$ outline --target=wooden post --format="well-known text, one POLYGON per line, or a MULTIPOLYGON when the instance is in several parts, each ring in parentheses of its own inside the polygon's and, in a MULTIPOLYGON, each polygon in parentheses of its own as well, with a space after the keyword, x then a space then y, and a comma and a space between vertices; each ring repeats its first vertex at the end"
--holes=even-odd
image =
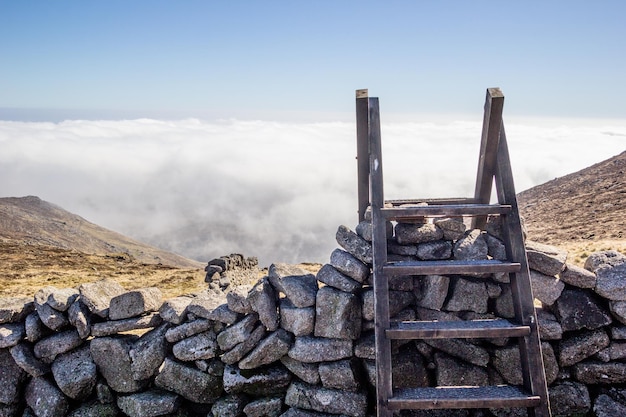
MULTIPOLYGON (((481 139, 481 143, 474 199, 476 204, 489 204, 491 196, 494 175, 495 171, 502 118, 504 96, 499 88, 487 88, 486 99, 484 109, 484 116, 481 139)), ((472 227, 483 229, 486 222, 486 216, 479 216, 474 218, 472 227)))
POLYGON ((356 122, 357 144, 357 174, 358 196, 358 222, 365 220, 365 213, 369 204, 369 151, 368 140, 369 118, 369 112, 368 89, 356 90, 356 122))

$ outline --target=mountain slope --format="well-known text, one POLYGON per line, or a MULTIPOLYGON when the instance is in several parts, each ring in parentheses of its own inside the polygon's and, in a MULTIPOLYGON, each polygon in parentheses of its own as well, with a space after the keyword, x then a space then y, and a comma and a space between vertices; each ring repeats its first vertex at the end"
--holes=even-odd
POLYGON ((522 192, 518 196, 520 212, 525 219, 529 239, 556 245, 585 241, 626 241, 626 151, 609 159, 574 173, 553 180, 522 192))
POLYGON ((133 240, 127 237, 96 225, 55 205, 42 200, 37 197, 30 196, 18 198, 0 198, 0 241, 30 245, 40 245, 78 251, 87 254, 129 254, 137 261, 149 264, 160 264, 183 268, 199 268, 203 266, 201 263, 133 240))

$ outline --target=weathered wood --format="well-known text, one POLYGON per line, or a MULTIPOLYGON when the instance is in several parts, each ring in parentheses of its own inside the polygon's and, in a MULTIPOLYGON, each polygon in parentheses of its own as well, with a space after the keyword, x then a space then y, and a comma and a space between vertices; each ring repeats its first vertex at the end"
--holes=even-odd
POLYGON ((387 277, 412 275, 452 275, 496 273, 506 273, 515 272, 520 269, 520 264, 516 262, 505 262, 497 260, 453 260, 445 261, 400 261, 387 263, 383 268, 384 272, 387 277))
MULTIPOLYGON (((502 122, 502 116, 504 97, 500 89, 496 88, 487 89, 485 105, 478 167, 474 198, 479 203, 488 204, 491 197, 492 186, 494 179, 500 129, 502 122)), ((481 216, 473 219, 472 228, 483 228, 486 221, 486 216, 481 216)))
POLYGON ((520 354, 522 358, 522 371, 524 388, 539 395, 542 399, 540 406, 529 410, 531 416, 538 417, 547 417, 551 416, 548 393, 538 328, 538 323, 534 307, 532 290, 530 282, 530 275, 514 184, 505 131, 502 125, 500 132, 500 136, 495 179, 499 203, 511 205, 511 214, 503 216, 503 238, 509 259, 514 259, 522 264, 520 270, 517 274, 511 274, 511 286, 514 308, 517 317, 521 324, 527 324, 531 328, 529 337, 519 339, 520 354))
POLYGON ((391 417, 392 413, 387 406, 387 399, 392 396, 391 341, 385 337, 385 332, 389 327, 389 290, 383 271, 383 267, 387 260, 387 245, 385 220, 381 213, 384 202, 382 159, 382 152, 380 130, 379 105, 377 98, 369 98, 369 127, 368 132, 369 152, 370 192, 372 216, 373 279, 374 290, 375 328, 376 368, 377 413, 378 417, 391 417))
POLYGON ((401 207, 385 208, 381 211, 388 220, 395 220, 408 219, 418 217, 464 216, 472 216, 494 214, 505 214, 510 212, 511 207, 508 205, 482 204, 469 205, 465 204, 460 204, 456 205, 437 205, 414 207, 401 207))
POLYGON ((515 324, 505 319, 484 319, 486 320, 448 321, 414 321, 392 322, 390 328, 387 332, 387 337, 391 339, 423 339, 478 338, 488 338, 519 337, 528 335, 530 331, 529 327, 515 324))
POLYGON ((368 133, 369 115, 368 102, 369 104, 367 90, 356 90, 356 122, 357 144, 357 169, 358 203, 358 222, 364 221, 366 211, 369 204, 369 156, 368 133))
POLYGON ((398 390, 395 396, 389 400, 389 408, 394 410, 407 409, 432 409, 465 408, 498 408, 521 407, 535 407, 542 401, 539 396, 526 394, 518 388, 513 386, 488 386, 486 387, 447 387, 413 388, 398 390))

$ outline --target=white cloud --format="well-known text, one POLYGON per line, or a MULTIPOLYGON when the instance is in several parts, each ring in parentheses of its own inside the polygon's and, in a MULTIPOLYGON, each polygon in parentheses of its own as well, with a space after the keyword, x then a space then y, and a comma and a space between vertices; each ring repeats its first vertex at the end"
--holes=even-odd
MULTIPOLYGON (((338 224, 356 225, 356 149, 354 124, 345 122, 327 123, 286 123, 230 120, 206 122, 196 120, 162 121, 141 119, 118 121, 66 121, 59 123, 0 122, 0 196, 36 195, 78 214, 93 222, 155 245, 204 261, 233 252, 259 257, 263 266, 273 262, 326 261, 335 244, 334 235, 338 224)), ((480 137, 480 122, 440 121, 436 123, 416 122, 391 122, 382 125, 385 183, 387 198, 468 196, 473 193, 480 137)), ((580 169, 624 151, 623 137, 626 133, 626 121, 548 121, 516 120, 506 125, 517 189, 521 190, 580 169)))

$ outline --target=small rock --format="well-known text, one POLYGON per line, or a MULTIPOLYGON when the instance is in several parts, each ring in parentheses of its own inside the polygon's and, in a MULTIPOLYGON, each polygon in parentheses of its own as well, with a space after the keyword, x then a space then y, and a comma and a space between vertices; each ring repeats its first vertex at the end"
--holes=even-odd
POLYGON ((531 286, 534 297, 540 301, 545 305, 551 306, 558 299, 565 287, 565 284, 561 281, 553 276, 548 276, 531 269, 530 274, 531 286))
POLYGON ((250 371, 243 371, 235 366, 227 365, 224 371, 224 389, 228 394, 237 393, 242 393, 254 396, 270 396, 285 393, 291 381, 292 377, 285 367, 281 365, 274 365, 250 371))
POLYGON ((559 273, 559 276, 562 281, 570 285, 580 288, 587 289, 591 289, 595 288, 597 279, 595 273, 589 271, 583 268, 579 267, 575 265, 571 265, 566 263, 564 270, 559 273))
POLYGON ((154 380, 156 386, 165 390, 173 392, 178 394, 192 402, 202 404, 211 404, 221 397, 223 390, 223 386, 222 377, 216 376, 203 372, 196 368, 185 365, 168 358, 166 358, 160 372, 154 380))
POLYGON ((75 350, 58 356, 51 367, 54 378, 60 390, 68 397, 75 400, 82 400, 88 397, 93 391, 95 387, 97 379, 96 365, 92 359, 89 346, 85 345, 75 350))
POLYGON ((330 263, 335 269, 360 283, 365 282, 369 275, 370 269, 367 265, 356 258, 347 252, 340 249, 335 249, 331 254, 330 259, 330 263))
POLYGON ((315 325, 315 336, 322 337, 344 339, 358 339, 361 331, 361 322, 362 318, 361 301, 357 295, 345 292, 329 287, 323 287, 317 293, 315 325))
POLYGON ((33 411, 37 417, 63 417, 67 413, 69 406, 68 402, 63 394, 53 383, 42 377, 38 377, 31 380, 26 387, 25 396, 26 403, 33 411))
POLYGON ((248 355, 239 362, 239 369, 254 369, 264 365, 270 364, 279 360, 282 356, 286 355, 293 341, 292 337, 289 333, 282 329, 278 329, 260 342, 248 355))
POLYGON ((192 297, 184 296, 180 296, 169 299, 164 302, 159 309, 159 314, 163 319, 163 320, 173 324, 181 324, 185 320, 187 311, 187 306, 192 302, 192 297))
POLYGON ((362 283, 355 280, 340 272, 331 265, 326 263, 318 272, 316 278, 318 281, 330 286, 346 292, 355 293, 362 287, 362 283))
POLYGON ((104 279, 96 282, 81 284, 78 289, 80 293, 81 300, 89 309, 93 313, 103 318, 107 318, 110 301, 114 297, 123 294, 125 291, 123 287, 111 279, 104 279))
POLYGON ((529 268, 549 276, 554 276, 560 273, 565 267, 565 263, 567 256, 567 252, 556 247, 528 240, 525 243, 528 260, 529 268))
POLYGON ((214 331, 208 330, 177 342, 173 347, 172 350, 173 355, 178 359, 184 361, 192 361, 204 359, 210 359, 216 357, 218 350, 217 336, 214 331))
POLYGON ((316 312, 314 307, 298 308, 293 305, 290 300, 286 298, 280 300, 280 326, 297 337, 309 335, 313 333, 315 324, 315 316, 316 312))
POLYGON ((295 338, 295 342, 288 353, 289 357, 296 360, 307 363, 324 362, 340 360, 352 356, 352 340, 346 339, 333 339, 304 336, 295 338))
POLYGON ((610 340, 607 334, 604 330, 600 329, 595 331, 582 333, 566 339, 561 340, 559 344, 559 364, 563 367, 571 366, 591 356, 609 346, 610 340))
POLYGON ((353 417, 365 417, 367 409, 367 399, 365 393, 355 393, 338 390, 330 389, 314 386, 299 382, 293 382, 289 387, 285 399, 285 404, 289 406, 317 411, 322 413, 341 414, 353 417))
POLYGON ((342 248, 365 264, 372 264, 372 250, 371 243, 367 241, 344 225, 340 225, 336 233, 336 241, 342 248))
POLYGON ((253 311, 257 312, 260 322, 264 324, 268 331, 273 331, 279 328, 279 318, 277 310, 276 294, 267 277, 255 284, 250 292, 248 298, 253 311))
POLYGON ((152 389, 148 391, 118 397, 117 402, 118 407, 127 415, 131 417, 154 417, 174 413, 180 407, 180 397, 173 393, 165 391, 152 389))

